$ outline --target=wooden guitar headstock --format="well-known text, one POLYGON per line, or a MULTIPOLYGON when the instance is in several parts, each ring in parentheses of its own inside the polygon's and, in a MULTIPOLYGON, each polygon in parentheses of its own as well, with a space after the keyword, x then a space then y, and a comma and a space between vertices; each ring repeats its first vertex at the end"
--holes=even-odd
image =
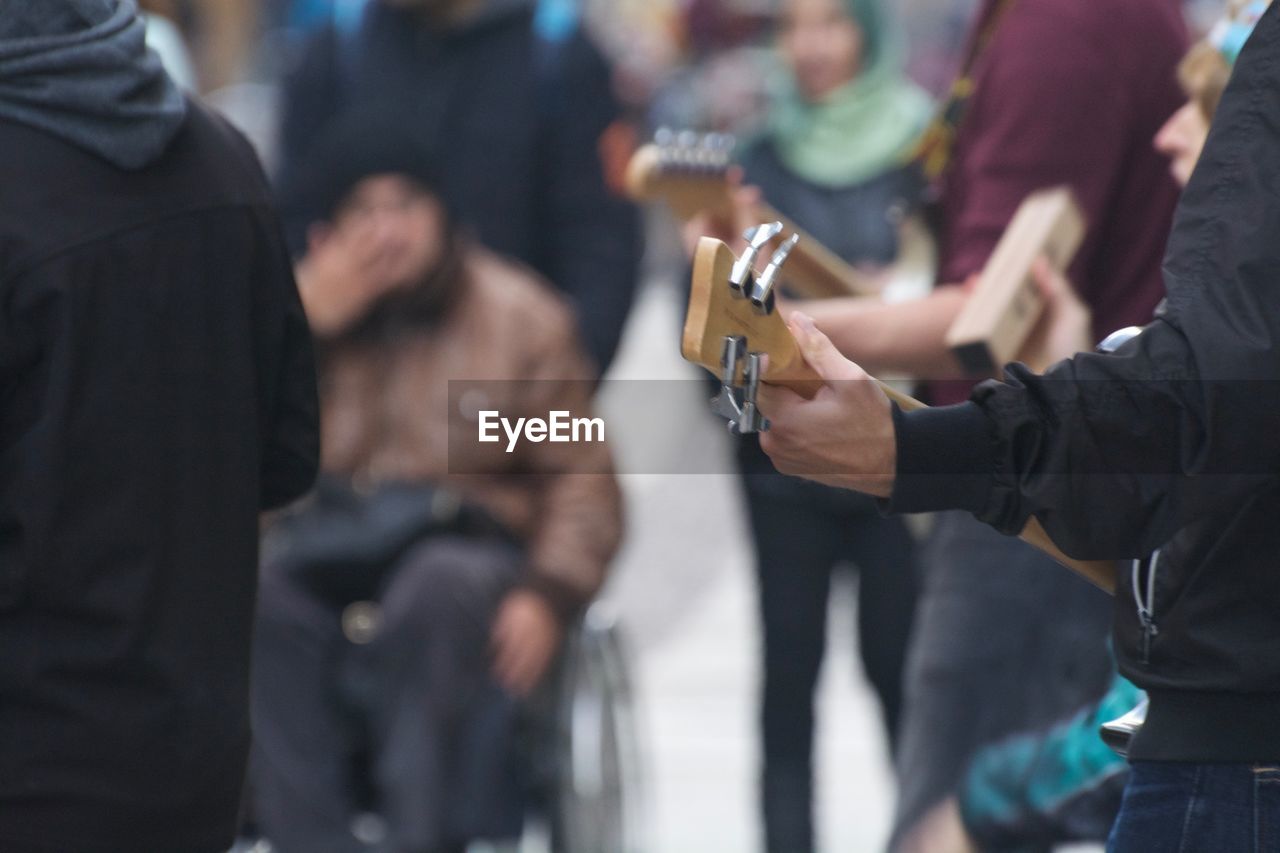
MULTIPOLYGON (((724 338, 738 336, 744 338, 749 350, 769 355, 762 381, 792 386, 800 390, 808 383, 818 382, 818 377, 804 361, 796 342, 781 316, 767 299, 763 305, 753 304, 749 294, 731 284, 734 268, 740 261, 725 243, 714 238, 702 237, 695 252, 690 297, 682 339, 682 353, 685 359, 704 367, 717 375, 721 373, 724 338)), ((757 280, 752 269, 751 281, 757 280)))
POLYGON ((675 132, 664 129, 658 132, 653 143, 641 147, 631 159, 626 176, 627 189, 632 198, 642 201, 664 199, 682 220, 688 220, 706 210, 715 215, 728 216, 732 213, 727 176, 735 143, 732 136, 720 134, 699 134, 692 131, 675 132))
MULTIPOLYGON (((686 221, 707 213, 714 219, 729 223, 736 219, 732 194, 734 187, 727 178, 735 145, 733 137, 722 134, 701 134, 691 131, 660 130, 653 143, 643 146, 634 154, 628 166, 626 180, 628 194, 636 201, 663 200, 681 220, 686 221)), ((800 294, 813 298, 856 295, 878 295, 880 285, 849 265, 766 204, 760 203, 752 213, 757 220, 783 222, 787 232, 801 234, 801 242, 787 271, 788 284, 800 294)))
MULTIPOLYGON (((683 358, 704 367, 720 378, 722 391, 712 400, 712 410, 726 418, 735 433, 749 433, 768 429, 767 420, 756 410, 755 395, 760 381, 787 386, 806 397, 812 397, 823 383, 807 364, 794 337, 778 312, 770 291, 796 239, 794 235, 773 255, 769 264, 758 275, 754 269, 755 256, 782 230, 780 222, 757 230, 751 247, 738 259, 724 242, 704 236, 695 252, 690 300, 681 343, 683 358)), ((1114 593, 1116 581, 1115 563, 1104 561, 1083 561, 1067 557, 1051 540, 1037 520, 1032 517, 1020 537, 1109 593, 1114 593)), ((881 383, 881 388, 904 410, 923 408, 923 404, 881 383)))
MULTIPOLYGON (((751 433, 768 427, 754 411, 755 393, 759 382, 786 386, 806 397, 812 397, 823 382, 804 359, 796 340, 777 309, 773 291, 782 274, 782 267, 800 239, 797 234, 784 241, 761 272, 755 270, 755 261, 784 229, 781 223, 757 226, 742 257, 736 257, 726 244, 714 238, 702 237, 695 252, 690 296, 682 340, 683 358, 700 365, 721 378, 722 391, 712 402, 713 410, 729 420, 734 432, 751 433)), ((880 382, 882 389, 904 409, 920 408, 923 404, 880 382)))

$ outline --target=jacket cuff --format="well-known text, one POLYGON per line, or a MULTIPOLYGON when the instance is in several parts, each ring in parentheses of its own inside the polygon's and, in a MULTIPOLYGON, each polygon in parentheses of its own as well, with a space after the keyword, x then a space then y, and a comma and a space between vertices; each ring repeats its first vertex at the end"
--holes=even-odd
POLYGON ((892 513, 917 513, 957 509, 979 514, 984 510, 990 497, 996 460, 994 428, 985 413, 973 402, 904 412, 895 405, 893 411, 896 440, 897 468, 893 492, 885 505, 886 511, 892 513))

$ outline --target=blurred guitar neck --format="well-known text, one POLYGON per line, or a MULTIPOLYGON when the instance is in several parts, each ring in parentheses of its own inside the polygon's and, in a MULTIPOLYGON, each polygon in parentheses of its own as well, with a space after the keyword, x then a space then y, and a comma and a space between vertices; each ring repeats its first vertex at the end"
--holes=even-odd
MULTIPOLYGON (((728 172, 728 147, 715 135, 690 137, 684 141, 645 145, 638 150, 629 164, 626 182, 630 196, 637 201, 661 200, 684 222, 703 214, 727 222, 734 222, 736 218, 728 172)), ((767 204, 761 203, 752 214, 753 221, 783 221, 786 232, 800 234, 801 238, 788 264, 786 282, 797 292, 808 299, 851 296, 877 296, 880 291, 877 283, 844 261, 767 204)))

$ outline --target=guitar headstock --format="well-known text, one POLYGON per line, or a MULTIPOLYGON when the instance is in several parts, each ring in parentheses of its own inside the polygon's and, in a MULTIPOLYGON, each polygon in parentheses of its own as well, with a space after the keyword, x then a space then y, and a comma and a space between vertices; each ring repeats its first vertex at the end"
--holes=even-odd
POLYGON ((655 135, 654 142, 641 147, 633 156, 628 166, 626 181, 628 192, 634 200, 641 201, 663 198, 682 219, 687 219, 704 210, 727 211, 729 204, 727 177, 735 144, 734 137, 724 134, 701 134, 691 131, 674 132, 668 129, 660 129, 655 135))
MULTIPOLYGON (((797 237, 785 240, 762 272, 755 274, 754 263, 761 250, 783 230, 780 222, 748 231, 749 247, 739 259, 723 241, 703 236, 695 251, 691 292, 682 341, 682 356, 719 376, 722 390, 711 402, 713 411, 727 419, 730 431, 742 434, 768 430, 768 420, 756 409, 756 395, 760 382, 784 385, 809 398, 815 394, 823 382, 804 360, 796 340, 778 312, 770 290, 797 237)), ((1069 558, 1056 546, 1035 517, 1030 519, 1020 537, 1111 594, 1116 586, 1115 563, 1108 561, 1085 561, 1069 558)), ((920 402, 878 382, 885 394, 904 411, 923 408, 920 402)))
MULTIPOLYGON (((746 433, 767 430, 767 422, 755 409, 756 392, 760 382, 785 386, 810 399, 823 382, 805 360, 793 335, 777 309, 774 289, 782 273, 782 268, 799 238, 796 234, 783 241, 761 273, 754 270, 755 262, 784 228, 780 222, 754 227, 744 236, 750 243, 740 258, 723 242, 709 237, 701 238, 695 251, 689 304, 682 336, 682 355, 686 360, 702 366, 720 378, 721 392, 712 401, 712 410, 729 420, 733 432, 746 433)), ((906 411, 922 407, 920 402, 876 380, 886 395, 906 411)))
POLYGON ((712 402, 713 410, 727 418, 733 431, 746 433, 758 431, 768 426, 754 409, 756 387, 760 381, 786 385, 809 397, 821 382, 803 358, 795 340, 778 311, 773 293, 783 264, 797 240, 794 235, 782 243, 761 273, 754 270, 755 262, 764 247, 778 235, 782 227, 780 223, 755 227, 747 235, 750 245, 739 259, 723 241, 703 236, 695 252, 690 296, 682 340, 683 358, 704 367, 721 379, 722 391, 712 402))

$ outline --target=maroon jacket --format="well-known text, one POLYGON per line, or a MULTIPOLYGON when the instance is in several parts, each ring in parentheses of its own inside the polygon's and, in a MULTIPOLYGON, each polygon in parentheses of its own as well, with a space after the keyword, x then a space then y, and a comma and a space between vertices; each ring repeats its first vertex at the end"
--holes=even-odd
MULTIPOLYGON (((1186 99, 1176 81, 1176 67, 1189 45, 1179 0, 1016 0, 1011 5, 985 0, 975 34, 1000 5, 1009 5, 973 68, 975 88, 960 123, 950 166, 942 181, 941 282, 960 282, 981 270, 1021 201, 1035 189, 1065 183, 1072 188, 1088 220, 1088 234, 1068 275, 1093 311, 1095 339, 1126 325, 1145 324, 1163 295, 1160 265, 1178 192, 1167 162, 1151 145, 1157 130, 1186 99)), ((932 386, 932 402, 945 405, 966 400, 972 382, 939 382, 932 386)))

